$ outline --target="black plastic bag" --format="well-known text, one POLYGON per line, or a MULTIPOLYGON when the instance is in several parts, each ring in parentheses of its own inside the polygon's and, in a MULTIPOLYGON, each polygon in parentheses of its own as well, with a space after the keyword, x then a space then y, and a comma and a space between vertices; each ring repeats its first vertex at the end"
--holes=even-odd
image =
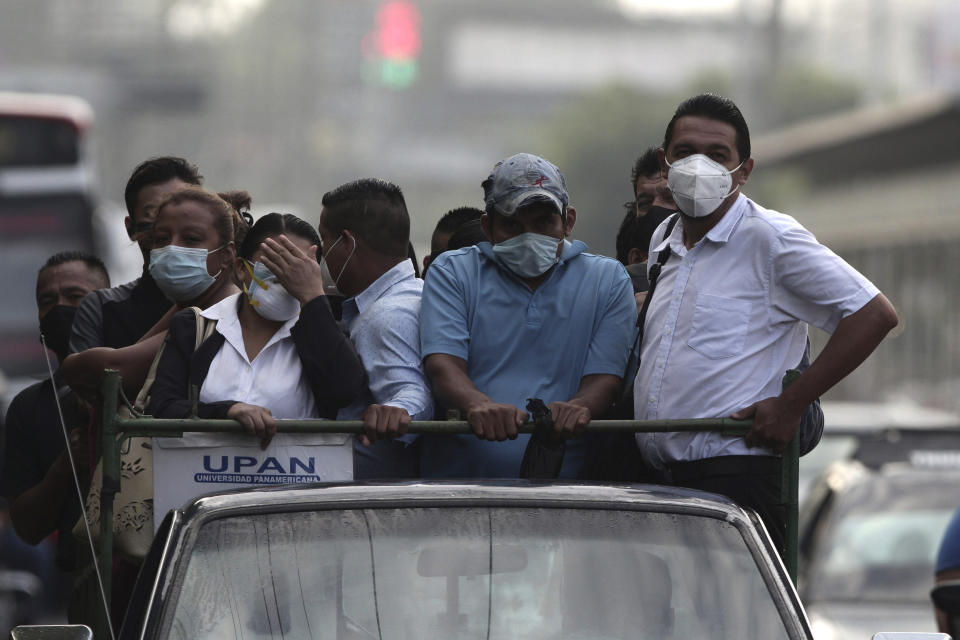
POLYGON ((526 447, 521 465, 519 477, 525 479, 554 479, 558 477, 562 466, 565 452, 565 439, 556 433, 550 409, 538 398, 528 399, 526 407, 533 417, 535 429, 526 447))

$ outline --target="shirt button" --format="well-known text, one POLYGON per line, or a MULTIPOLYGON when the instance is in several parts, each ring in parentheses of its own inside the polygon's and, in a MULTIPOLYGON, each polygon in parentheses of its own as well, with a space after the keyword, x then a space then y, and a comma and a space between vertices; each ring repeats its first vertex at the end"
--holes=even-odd
POLYGON ((655 403, 656 398, 654 395, 650 395, 649 398, 649 402, 653 403, 654 401, 655 403))

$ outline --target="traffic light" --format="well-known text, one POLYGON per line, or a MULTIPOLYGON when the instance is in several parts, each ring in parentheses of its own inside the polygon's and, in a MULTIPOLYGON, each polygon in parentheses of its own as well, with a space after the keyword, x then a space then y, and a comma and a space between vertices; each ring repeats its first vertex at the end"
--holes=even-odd
POLYGON ((363 52, 367 60, 367 78, 378 84, 395 89, 406 89, 416 81, 418 74, 418 60, 421 48, 420 24, 421 20, 419 9, 413 2, 406 0, 388 0, 379 5, 375 19, 375 29, 364 38, 363 52))

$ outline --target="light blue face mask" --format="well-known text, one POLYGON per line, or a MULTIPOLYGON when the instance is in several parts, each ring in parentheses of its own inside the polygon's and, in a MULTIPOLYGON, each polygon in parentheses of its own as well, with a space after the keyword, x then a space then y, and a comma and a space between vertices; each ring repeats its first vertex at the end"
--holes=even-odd
POLYGON ((151 250, 148 270, 158 286, 167 298, 175 302, 183 302, 195 299, 207 290, 221 273, 222 269, 215 276, 208 273, 207 266, 207 258, 209 254, 220 250, 227 245, 222 245, 216 249, 209 251, 204 248, 190 248, 173 245, 168 245, 161 248, 151 250))
POLYGON ((530 232, 521 234, 493 246, 493 252, 508 269, 521 278, 534 278, 543 274, 558 262, 557 250, 560 239, 550 236, 530 232))

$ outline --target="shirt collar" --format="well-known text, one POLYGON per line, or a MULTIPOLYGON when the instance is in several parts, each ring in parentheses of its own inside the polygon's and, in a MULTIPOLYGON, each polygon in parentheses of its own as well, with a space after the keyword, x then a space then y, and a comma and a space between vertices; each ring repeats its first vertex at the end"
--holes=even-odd
POLYGON ((395 285, 403 281, 415 278, 415 272, 412 262, 408 259, 404 259, 379 277, 365 289, 351 298, 347 299, 344 303, 345 310, 349 307, 355 307, 358 314, 382 296, 395 285))
MULTIPOLYGON (((738 194, 738 197, 730 208, 718 222, 704 237, 708 241, 722 244, 727 242, 743 216, 746 204, 746 197, 742 194, 738 194)), ((685 255, 687 251, 683 241, 682 217, 672 229, 671 234, 663 239, 652 251, 661 252, 669 246, 673 253, 680 256, 685 255)), ((678 213, 674 215, 683 216, 678 213)))
MULTIPOLYGON (((682 227, 682 219, 678 219, 671 231, 670 235, 664 237, 657 246, 653 248, 653 252, 659 253, 665 250, 669 247, 674 254, 680 256, 685 254, 686 250, 683 244, 682 227)), ((673 215, 682 216, 679 212, 673 215)), ((666 220, 661 224, 666 225, 666 220)))
POLYGON ((711 242, 720 243, 726 243, 729 239, 739 222, 743 216, 746 204, 746 197, 740 192, 737 198, 726 213, 710 231, 706 234, 705 238, 711 242))
POLYGON ((205 309, 201 311, 200 315, 206 318, 219 321, 219 320, 228 319, 231 317, 236 318, 239 300, 239 293, 229 296, 205 309))
MULTIPOLYGON (((200 315, 208 319, 217 321, 216 331, 220 333, 236 350, 246 358, 246 348, 244 343, 238 314, 241 292, 228 297, 202 311, 200 315)), ((299 314, 280 326, 264 347, 261 349, 261 353, 273 344, 290 336, 292 327, 299 321, 299 314)))

